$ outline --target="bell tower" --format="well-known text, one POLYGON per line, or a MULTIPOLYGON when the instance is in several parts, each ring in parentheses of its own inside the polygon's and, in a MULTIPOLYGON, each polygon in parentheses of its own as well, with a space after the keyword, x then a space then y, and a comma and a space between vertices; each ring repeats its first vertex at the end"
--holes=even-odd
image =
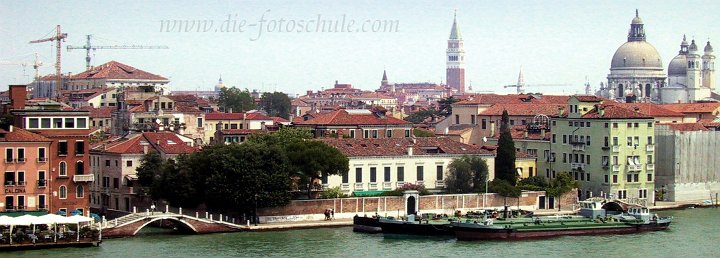
POLYGON ((463 42, 456 19, 456 13, 455 13, 446 51, 446 74, 447 86, 454 90, 456 90, 458 94, 463 94, 465 91, 465 65, 464 60, 465 52, 463 46, 463 42))

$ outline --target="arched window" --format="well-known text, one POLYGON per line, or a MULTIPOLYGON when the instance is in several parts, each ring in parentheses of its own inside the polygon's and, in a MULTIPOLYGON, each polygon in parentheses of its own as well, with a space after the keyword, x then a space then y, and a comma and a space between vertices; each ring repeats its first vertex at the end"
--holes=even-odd
POLYGON ((76 198, 84 198, 84 189, 82 185, 78 185, 76 189, 77 190, 76 193, 76 198))
POLYGON ((63 161, 59 163, 59 175, 62 176, 67 176, 67 167, 66 162, 63 161))
POLYGON ((616 96, 620 97, 623 97, 624 95, 624 91, 623 84, 619 84, 617 90, 618 88, 618 95, 616 96))
POLYGON ((59 189, 59 195, 60 199, 66 199, 67 197, 67 187, 65 185, 61 185, 59 189))
POLYGON ((82 161, 78 161, 76 164, 76 174, 79 175, 83 175, 84 173, 84 163, 82 161))
POLYGON ((651 85, 652 84, 646 84, 645 87, 645 95, 646 97, 650 97, 651 95, 651 90, 652 92, 651 85))

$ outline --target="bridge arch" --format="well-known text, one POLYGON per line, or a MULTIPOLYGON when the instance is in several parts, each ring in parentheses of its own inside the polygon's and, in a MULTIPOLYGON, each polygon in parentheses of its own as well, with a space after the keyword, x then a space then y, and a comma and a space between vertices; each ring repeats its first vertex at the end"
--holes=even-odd
POLYGON ((179 219, 181 218, 166 216, 168 217, 155 217, 151 219, 144 223, 135 230, 132 235, 134 236, 135 235, 141 230, 149 224, 156 221, 161 220, 167 220, 175 222, 174 224, 180 227, 183 227, 195 233, 198 233, 197 229, 191 224, 184 220, 179 219))

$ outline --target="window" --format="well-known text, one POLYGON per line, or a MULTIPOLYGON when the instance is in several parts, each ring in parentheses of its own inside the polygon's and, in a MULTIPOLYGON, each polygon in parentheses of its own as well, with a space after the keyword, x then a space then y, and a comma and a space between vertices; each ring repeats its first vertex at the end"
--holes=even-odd
POLYGON ((75 119, 73 118, 65 118, 64 121, 64 128, 71 128, 69 129, 75 128, 75 119))
POLYGON ((76 141, 75 144, 75 154, 78 155, 83 155, 85 152, 85 148, 84 141, 76 141))
POLYGON ((563 135, 563 144, 567 144, 567 135, 563 135))
POLYGON ((38 195, 38 208, 41 209, 45 209, 47 208, 46 203, 46 196, 44 195, 38 195))
POLYGON ((5 184, 4 185, 8 186, 15 185, 15 172, 9 171, 10 172, 5 172, 4 180, 5 184))
POLYGON ((58 145, 58 155, 62 156, 66 156, 68 153, 68 145, 67 141, 60 141, 58 145))
POLYGON ((349 178, 348 173, 344 173, 342 176, 342 183, 345 184, 349 183, 349 178))
POLYGON ((609 175, 604 175, 604 183, 609 183, 609 175))
POLYGON ((119 161, 117 160, 115 160, 115 166, 118 167, 119 165, 119 161))
POLYGON ((39 128, 39 119, 37 118, 29 118, 28 121, 28 128, 32 129, 37 128, 39 128))
POLYGON ((591 136, 587 136, 585 141, 587 146, 590 146, 591 144, 591 136))
POLYGON ((5 162, 8 163, 13 163, 15 161, 14 158, 14 149, 12 148, 6 148, 5 162))
POLYGON ((82 185, 78 185, 76 189, 76 198, 84 198, 84 189, 82 185))
POLYGON ((556 134, 552 134, 552 143, 556 143, 556 134))
POLYGON ((114 189, 118 189, 119 187, 119 178, 113 178, 113 187, 114 189))
POLYGON ((397 178, 398 182, 403 182, 404 180, 404 167, 401 166, 397 168, 397 178))
POLYGON ((355 138, 355 130, 350 130, 350 138, 355 138))
POLYGON ((602 156, 602 166, 605 167, 609 166, 609 156, 602 156))
POLYGON ((613 128, 618 128, 618 123, 613 123, 613 128))
POLYGON ((105 160, 105 166, 108 167, 110 166, 110 160, 105 160))
POLYGON ((642 199, 646 199, 647 197, 647 189, 639 189, 638 194, 639 198, 642 199))
POLYGON ((62 161, 59 164, 59 176, 67 176, 67 166, 66 162, 62 161))
POLYGON ((608 147, 609 145, 609 139, 606 135, 606 137, 604 137, 604 147, 608 147))
POLYGON ((392 130, 388 129, 387 131, 386 129, 386 136, 387 138, 391 138, 392 136, 392 130))
POLYGON ((87 128, 87 118, 77 118, 77 127, 75 128, 80 128, 82 129, 87 128))
POLYGON ((52 123, 50 118, 42 118, 40 119, 41 123, 41 125, 40 123, 41 128, 46 129, 52 128, 52 123))
POLYGON ((133 164, 131 163, 133 163, 132 160, 127 160, 126 163, 126 167, 132 167, 133 164))
POLYGON ((370 170, 370 182, 377 182, 377 172, 375 167, 371 167, 370 170))
POLYGON ((619 144, 619 142, 618 137, 614 137, 612 138, 613 142, 613 146, 618 146, 619 144))
POLYGON ((618 182, 618 175, 613 175, 612 178, 612 182, 613 184, 617 184, 618 182))
POLYGON ((39 188, 43 188, 47 186, 46 173, 45 171, 38 171, 38 179, 37 184, 39 188))
POLYGON ((18 148, 17 151, 17 162, 22 163, 24 163, 26 161, 25 154, 25 149, 23 148, 18 148))
POLYGON ((471 115, 471 124, 474 125, 476 124, 476 117, 475 115, 471 115))
POLYGON ((443 180, 443 177, 444 173, 443 166, 441 165, 439 165, 436 167, 436 171, 437 175, 436 177, 438 181, 443 180))
POLYGON ((406 129, 405 132, 405 138, 407 138, 411 137, 411 131, 410 129, 406 129))
POLYGON ((81 161, 77 161, 76 164, 76 174, 79 175, 83 175, 84 173, 84 163, 81 161))
POLYGON ((419 181, 423 181, 424 179, 424 167, 422 166, 417 166, 417 180, 419 181))
POLYGON ((619 157, 617 156, 613 156, 613 163, 611 164, 615 165, 619 165, 619 157))
POLYGON ((632 127, 632 123, 628 122, 626 125, 627 128, 631 128, 632 127))
POLYGON ((591 122, 586 122, 586 127, 591 127, 591 122))
POLYGON ((481 128, 483 129, 487 129, 487 121, 486 119, 482 119, 481 122, 481 128))
POLYGON ((60 199, 66 199, 67 197, 67 187, 65 185, 61 185, 59 188, 59 195, 60 199))
POLYGON ((648 145, 652 145, 653 143, 653 138, 652 136, 648 136, 647 139, 647 143, 648 145))
POLYGON ((61 118, 54 118, 52 119, 53 123, 53 128, 54 128, 58 129, 63 128, 63 119, 61 118))
POLYGON ((631 146, 633 145, 633 141, 632 137, 628 136, 627 139, 627 146, 631 146))
POLYGON ((198 117, 197 120, 197 127, 200 128, 204 127, 203 120, 203 118, 202 117, 198 117))
POLYGON ((609 123, 605 122, 607 123, 604 123, 604 128, 609 128, 609 123))
POLYGON ((372 133, 372 138, 378 138, 378 130, 373 130, 371 131, 372 133))
POLYGON ((653 156, 651 155, 647 155, 646 163, 649 164, 653 164, 653 156))
POLYGON ((626 182, 633 182, 632 179, 632 174, 627 174, 626 177, 626 182))
POLYGON ((634 125, 635 128, 639 128, 639 123, 635 122, 634 125))
POLYGON ((236 123, 232 123, 231 125, 230 123, 230 129, 238 129, 238 125, 236 123))
POLYGON ((358 183, 362 182, 362 168, 356 168, 355 171, 355 182, 358 183))
POLYGON ((460 124, 460 116, 459 115, 455 115, 455 124, 460 124))
POLYGON ((18 171, 17 174, 17 186, 26 185, 25 176, 25 172, 23 171, 18 171))
POLYGON ((653 123, 652 122, 648 122, 647 125, 650 129, 651 128, 653 127, 653 123))
POLYGON ((391 171, 390 167, 384 167, 384 182, 390 182, 391 180, 391 171))
POLYGON ((653 175, 652 173, 648 173, 647 176, 646 180, 649 182, 652 182, 653 180, 653 175))
POLYGON ((563 153, 563 163, 567 163, 567 153, 563 153))
POLYGON ((639 146, 640 145, 639 140, 639 136, 635 136, 634 139, 634 144, 635 146, 639 146))

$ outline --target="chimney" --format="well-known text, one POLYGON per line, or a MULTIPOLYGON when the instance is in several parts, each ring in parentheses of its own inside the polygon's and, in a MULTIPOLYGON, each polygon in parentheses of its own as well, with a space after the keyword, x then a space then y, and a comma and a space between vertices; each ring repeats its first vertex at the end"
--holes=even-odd
POLYGON ((446 127, 445 130, 445 135, 448 135, 449 133, 449 127, 446 127))
POLYGON ((10 85, 9 88, 9 95, 11 102, 11 106, 10 104, 11 109, 24 109, 26 104, 27 92, 26 85, 10 85))
POLYGON ((524 137, 526 140, 529 136, 529 134, 527 130, 525 130, 524 133, 524 137))
POLYGON ((640 112, 640 108, 638 107, 634 107, 634 111, 639 114, 640 112))
POLYGON ((546 131, 547 130, 543 128, 543 129, 540 130, 541 138, 542 139, 546 138, 545 137, 546 131))
POLYGON ((601 105, 597 105, 596 108, 597 108, 599 117, 602 117, 600 118, 604 117, 604 107, 601 105))
POLYGON ((232 108, 227 108, 226 113, 232 113, 232 108))
POLYGON ((306 93, 306 95, 311 96, 313 92, 312 90, 307 90, 306 93))
POLYGON ((412 145, 407 147, 407 152, 408 156, 413 156, 413 147, 412 145))
POLYGON ((13 125, 9 125, 8 132, 13 132, 13 125))
POLYGON ((558 110, 558 115, 559 117, 563 117, 564 115, 565 108, 562 106, 560 106, 558 110))
POLYGON ((143 148, 143 152, 144 154, 148 154, 148 145, 144 145, 143 148))

